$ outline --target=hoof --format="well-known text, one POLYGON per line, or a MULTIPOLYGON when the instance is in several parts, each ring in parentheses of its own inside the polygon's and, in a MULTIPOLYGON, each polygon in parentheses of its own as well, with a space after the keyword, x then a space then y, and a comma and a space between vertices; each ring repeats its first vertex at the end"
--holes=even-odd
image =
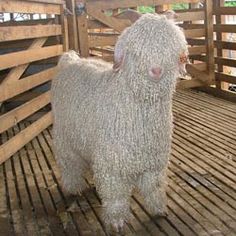
POLYGON ((125 221, 121 219, 116 222, 112 223, 112 226, 115 232, 118 233, 122 233, 123 231, 125 221))

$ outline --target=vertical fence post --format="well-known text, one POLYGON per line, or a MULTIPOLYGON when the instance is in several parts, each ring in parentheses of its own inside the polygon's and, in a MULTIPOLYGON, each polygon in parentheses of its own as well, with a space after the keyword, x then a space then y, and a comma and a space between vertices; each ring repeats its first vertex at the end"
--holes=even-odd
POLYGON ((75 0, 66 0, 66 5, 71 14, 68 15, 68 32, 70 36, 69 39, 69 48, 74 50, 77 51, 78 51, 78 36, 76 20, 75 7, 75 0))
POLYGON ((213 1, 211 0, 205 0, 205 21, 206 39, 206 45, 207 49, 206 60, 208 72, 208 80, 209 84, 215 83, 215 71, 214 52, 214 40, 213 35, 214 37, 213 30, 213 1))
POLYGON ((61 16, 60 14, 62 29, 63 45, 63 50, 64 52, 69 50, 69 46, 68 31, 68 27, 67 16, 65 14, 65 8, 66 8, 65 4, 62 4, 61 7, 61 16))
MULTIPOLYGON (((86 12, 83 12, 83 13, 77 16, 77 23, 78 31, 79 41, 79 45, 80 53, 82 57, 88 57, 89 55, 89 46, 88 29, 88 21, 86 12)), ((86 2, 86 0, 78 0, 77 3, 77 4, 85 4, 86 2)), ((77 6, 78 7, 80 5, 77 5, 77 6)))

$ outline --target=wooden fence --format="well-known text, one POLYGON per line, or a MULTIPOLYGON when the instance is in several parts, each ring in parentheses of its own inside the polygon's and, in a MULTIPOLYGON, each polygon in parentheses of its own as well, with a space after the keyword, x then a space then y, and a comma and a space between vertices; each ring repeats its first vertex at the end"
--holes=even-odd
MULTIPOLYGON (((12 20, 4 22, 0 24, 0 104, 8 102, 13 99, 17 100, 18 104, 14 103, 14 107, 1 111, 0 120, 0 134, 26 118, 45 107, 50 103, 50 95, 49 86, 46 86, 50 81, 54 75, 56 68, 55 58, 62 54, 62 52, 68 50, 67 20, 64 14, 64 2, 60 0, 41 0, 13 1, 0 1, 0 12, 4 14, 11 14, 12 17, 17 14, 29 16, 27 21, 23 19, 18 21, 12 20), (40 86, 44 85, 44 92, 36 93, 30 93, 32 89, 40 86), (49 18, 36 20, 31 18, 36 14, 44 14, 49 18), (25 96, 24 102, 20 102, 20 97, 25 96), (36 67, 40 64, 40 72, 36 67)), ((28 127, 11 137, 0 146, 0 164, 3 162, 53 122, 50 111, 40 117, 28 127)))
POLYGON ((178 87, 183 88, 197 87, 210 85, 215 83, 214 66, 213 30, 213 20, 212 16, 213 8, 212 0, 204 0, 204 7, 199 8, 199 0, 134 0, 113 0, 109 1, 103 0, 79 0, 79 2, 84 4, 84 14, 77 16, 77 28, 79 41, 79 45, 81 56, 87 57, 88 55, 101 56, 104 60, 111 61, 113 60, 113 48, 120 33, 126 27, 131 25, 130 21, 126 19, 122 19, 118 18, 117 13, 121 10, 129 8, 136 8, 143 5, 147 6, 150 5, 155 6, 156 12, 159 12, 166 8, 166 4, 181 3, 189 4, 189 9, 178 11, 178 18, 177 20, 184 29, 186 37, 189 43, 189 50, 190 56, 206 57, 206 59, 203 63, 196 59, 194 65, 187 65, 187 71, 191 76, 191 80, 183 80, 179 82, 178 87), (198 39, 204 40, 204 44, 198 45, 198 39), (195 29, 196 21, 202 23, 200 28, 198 24, 195 29))

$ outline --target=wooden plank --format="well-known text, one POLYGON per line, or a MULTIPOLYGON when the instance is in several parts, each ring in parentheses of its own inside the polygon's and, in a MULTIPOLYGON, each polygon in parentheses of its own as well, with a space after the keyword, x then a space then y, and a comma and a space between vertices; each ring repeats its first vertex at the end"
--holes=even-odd
POLYGON ((10 53, 3 55, 0 56, 0 70, 6 69, 9 68, 23 64, 29 63, 35 61, 57 56, 61 55, 63 51, 62 46, 63 45, 54 45, 56 46, 51 46, 45 47, 38 49, 33 49, 10 53))
POLYGON ((222 7, 216 6, 213 10, 213 14, 220 15, 235 15, 236 9, 236 7, 226 7, 220 6, 222 7))
POLYGON ((52 123, 52 114, 53 113, 49 112, 48 113, 35 122, 31 125, 6 142, 2 145, 0 147, 0 165, 4 162, 27 143, 35 137, 52 123))
POLYGON ((200 80, 201 81, 206 84, 208 83, 208 77, 209 75, 205 72, 198 70, 197 67, 190 65, 192 64, 187 64, 186 67, 187 72, 193 77, 200 80))
POLYGON ((213 10, 213 1, 211 0, 205 0, 205 15, 206 13, 205 20, 206 38, 206 44, 207 52, 206 54, 207 58, 207 62, 208 68, 207 68, 209 76, 208 78, 209 82, 210 83, 211 83, 215 80, 214 67, 215 63, 214 62, 214 46, 213 27, 213 16, 212 18, 213 10))
POLYGON ((46 19, 42 19, 26 20, 12 21, 8 21, 2 22, 1 21, 0 28, 2 27, 9 26, 23 26, 38 25, 42 25, 55 24, 55 18, 48 18, 46 19))
POLYGON ((203 37, 206 35, 205 29, 192 29, 190 30, 184 30, 184 31, 186 38, 203 37))
POLYGON ((12 0, 10 1, 4 1, 1 3, 0 4, 0 12, 14 13, 18 13, 39 14, 53 14, 60 15, 60 5, 49 4, 37 3, 38 2, 33 3, 28 1, 20 1, 12 0))
POLYGON ((67 18, 64 12, 64 10, 65 6, 63 5, 61 5, 61 20, 62 28, 63 36, 62 34, 63 46, 63 51, 66 52, 69 50, 69 40, 68 36, 69 38, 68 31, 68 23, 67 18))
POLYGON ((22 120, 31 115, 48 104, 50 103, 50 91, 46 92, 18 107, 14 109, 9 112, 5 113, 4 115, 0 116, 0 133, 4 132, 6 130, 15 125, 22 120))
MULTIPOLYGON (((7 76, 4 79, 1 84, 0 89, 1 91, 1 87, 2 87, 6 84, 11 83, 18 80, 23 74, 26 69, 28 68, 29 64, 24 64, 11 69, 7 76)), ((32 49, 41 48, 44 44, 46 42, 47 38, 41 38, 39 39, 35 39, 29 47, 28 49, 32 49)), ((4 90, 5 93, 8 90, 4 90)))
POLYGON ((189 55, 195 55, 202 54, 206 53, 206 46, 194 46, 192 47, 188 47, 189 55))
POLYGON ((195 3, 200 1, 198 0, 115 0, 111 1, 103 0, 87 0, 87 4, 95 9, 111 9, 124 8, 128 8, 140 6, 157 5, 161 5, 179 3, 195 3))
POLYGON ((58 4, 63 4, 66 2, 63 0, 28 0, 26 1, 35 2, 45 3, 58 4))
POLYGON ((122 19, 116 19, 116 18, 112 16, 108 16, 104 14, 101 10, 95 9, 94 9, 93 5, 86 5, 87 7, 87 14, 98 20, 104 24, 105 24, 119 32, 121 32, 127 27, 131 25, 131 21, 130 20, 122 19))
POLYGON ((236 84, 236 76, 228 75, 229 74, 219 73, 219 72, 215 74, 216 76, 216 80, 221 81, 228 82, 226 83, 236 84))
POLYGON ((68 9, 69 9, 72 14, 67 16, 68 20, 68 34, 70 35, 69 40, 69 48, 74 50, 77 51, 78 51, 78 39, 77 24, 76 20, 75 5, 75 1, 73 0, 67 0, 67 5, 66 5, 68 9))
POLYGON ((201 11, 197 10, 199 11, 183 12, 184 13, 178 12, 177 14, 177 18, 176 20, 177 22, 182 21, 191 21, 204 20, 205 18, 205 16, 204 11, 201 11))
POLYGON ((1 27, 0 36, 0 42, 10 41, 15 40, 27 39, 32 38, 49 37, 50 36, 61 35, 62 31, 61 26, 59 25, 36 25, 34 26, 11 26, 1 27))
POLYGON ((217 40, 215 41, 214 42, 215 47, 222 49, 236 50, 236 42, 234 42, 220 41, 217 40))
POLYGON ((0 102, 2 102, 17 95, 29 90, 39 85, 47 82, 51 80, 54 76, 56 72, 56 67, 54 67, 43 71, 24 78, 25 79, 22 79, 13 84, 8 84, 0 85, 0 102))
POLYGON ((88 22, 88 28, 91 29, 96 29, 105 28, 109 28, 109 26, 107 26, 107 25, 100 22, 101 21, 96 20, 92 19, 94 20, 89 19, 88 22))
POLYGON ((114 46, 118 38, 118 35, 111 35, 113 34, 109 35, 109 34, 102 36, 96 35, 94 34, 89 36, 89 47, 107 46, 114 46))
MULTIPOLYGON (((89 49, 88 40, 89 42, 88 35, 88 29, 87 20, 88 22, 87 15, 85 14, 81 14, 83 15, 77 16, 77 25, 79 41, 79 45, 80 55, 83 57, 88 57, 89 55, 89 49)), ((84 4, 84 1, 83 2, 84 4)))
POLYGON ((176 86, 176 89, 187 89, 196 87, 200 87, 205 86, 205 83, 197 79, 192 79, 190 80, 183 80, 178 82, 176 86))
POLYGON ((215 63, 231 67, 236 67, 236 59, 232 59, 220 57, 216 57, 215 59, 215 63))
POLYGON ((217 32, 223 32, 232 33, 236 33, 236 25, 234 24, 216 24, 218 25, 214 25, 214 31, 217 32))

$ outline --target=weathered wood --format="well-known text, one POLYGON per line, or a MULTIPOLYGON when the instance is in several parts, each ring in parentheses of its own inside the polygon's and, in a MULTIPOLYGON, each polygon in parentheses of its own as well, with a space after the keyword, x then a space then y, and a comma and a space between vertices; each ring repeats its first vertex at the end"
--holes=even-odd
POLYGON ((1 164, 9 158, 27 143, 35 137, 52 123, 52 114, 53 113, 49 112, 45 115, 28 127, 0 146, 0 164, 1 164))
POLYGON ((55 24, 55 18, 48 18, 46 19, 42 19, 26 20, 12 21, 8 21, 2 22, 1 21, 0 28, 2 27, 9 26, 23 26, 38 25, 42 25, 55 24))
POLYGON ((93 7, 93 5, 87 5, 87 11, 88 15, 89 15, 98 20, 104 24, 105 24, 119 32, 121 32, 127 27, 131 25, 131 23, 129 20, 123 19, 116 19, 116 18, 112 16, 108 16, 104 14, 101 10, 98 10, 93 7))
POLYGON ((195 3, 200 1, 198 0, 115 0, 111 1, 101 0, 87 0, 87 4, 95 9, 110 9, 125 8, 129 8, 139 6, 158 5, 170 4, 179 3, 195 3))
POLYGON ((205 0, 205 12, 206 16, 205 21, 206 37, 206 41, 207 53, 206 52, 208 69, 209 78, 208 78, 210 83, 215 80, 214 69, 214 47, 213 28, 213 16, 212 18, 213 12, 213 1, 211 0, 205 0))
POLYGON ((40 109, 50 103, 50 92, 45 92, 47 93, 44 93, 24 104, 14 109, 9 112, 5 113, 4 115, 0 116, 0 133, 4 132, 6 130, 15 125, 22 120, 31 115, 40 109))
POLYGON ((177 89, 187 89, 197 87, 205 86, 205 83, 203 82, 198 79, 192 79, 190 80, 183 80, 178 82, 176 86, 177 89))
POLYGON ((61 5, 61 22, 63 35, 62 40, 63 38, 63 51, 65 52, 69 50, 69 40, 68 35, 69 37, 68 32, 68 24, 67 17, 66 17, 64 12, 65 6, 66 5, 61 5))
POLYGON ((216 57, 215 60, 216 63, 219 64, 232 67, 236 67, 236 59, 232 59, 226 58, 216 57))
POLYGON ((217 24, 215 25, 214 26, 214 31, 217 32, 223 32, 232 33, 236 33, 236 29, 235 24, 217 24))
POLYGON ((101 36, 98 34, 90 34, 89 39, 89 47, 107 46, 111 46, 115 45, 116 42, 118 38, 118 35, 115 35, 109 34, 101 36))
POLYGON ((1 27, 0 34, 0 42, 8 41, 25 39, 34 38, 47 37, 52 36, 61 35, 62 32, 61 27, 60 25, 37 25, 33 26, 11 26, 1 27))
POLYGON ((200 80, 201 81, 206 84, 209 82, 208 79, 208 73, 198 70, 197 67, 190 65, 192 64, 187 64, 186 67, 187 72, 193 77, 200 80))
POLYGON ((75 1, 73 0, 67 0, 66 3, 67 3, 66 7, 69 9, 72 14, 67 16, 68 20, 68 34, 70 35, 69 40, 69 48, 74 50, 77 51, 78 51, 78 38, 77 25, 76 20, 75 5, 75 1))
POLYGON ((200 10, 196 11, 186 12, 181 13, 177 13, 177 17, 176 21, 178 22, 179 21, 193 21, 204 20, 205 18, 205 16, 204 11, 199 11, 200 10))
POLYGON ((223 5, 219 7, 219 5, 217 6, 216 4, 213 10, 213 14, 218 15, 235 15, 236 9, 236 7, 223 7, 223 5))
POLYGON ((63 4, 66 2, 63 0, 28 0, 26 1, 35 2, 44 3, 59 4, 63 4))
MULTIPOLYGON (((0 91, 2 86, 3 87, 6 84, 8 84, 18 80, 22 75, 27 68, 28 68, 29 64, 25 64, 12 68, 8 74, 2 82, 0 87, 0 91)), ((39 48, 43 46, 47 39, 48 38, 41 38, 39 39, 35 39, 29 47, 28 49, 34 49, 39 48)), ((6 89, 5 91, 7 91, 6 89)))
POLYGON ((60 5, 37 3, 38 2, 33 3, 28 1, 20 1, 13 0, 9 1, 4 1, 1 3, 0 4, 0 12, 20 13, 26 13, 33 14, 37 13, 46 14, 55 14, 60 15, 60 5))
POLYGON ((31 75, 20 80, 12 84, 13 83, 8 83, 1 85, 0 86, 0 102, 2 102, 9 99, 13 97, 29 90, 39 85, 47 82, 51 80, 55 74, 56 72, 56 67, 54 67, 49 69, 48 69, 35 74, 31 75))
POLYGON ((189 55, 196 55, 206 53, 206 46, 196 46, 192 47, 188 47, 189 55))
POLYGON ((62 46, 63 45, 56 45, 54 46, 45 47, 38 49, 33 49, 21 51, 19 52, 9 53, 5 55, 1 55, 0 58, 0 70, 6 69, 9 68, 23 64, 29 63, 31 62, 40 60, 61 55, 63 51, 62 46))
POLYGON ((88 40, 89 42, 88 35, 88 28, 87 21, 88 23, 87 15, 85 14, 81 14, 83 15, 77 16, 78 38, 79 36, 79 47, 80 53, 82 57, 88 57, 89 55, 89 49, 88 40))
POLYGON ((205 29, 192 29, 190 30, 184 30, 184 31, 186 38, 203 37, 206 35, 205 29))
POLYGON ((216 80, 221 81, 228 82, 226 83, 236 84, 236 76, 226 74, 217 72, 215 75, 216 76, 216 80))

